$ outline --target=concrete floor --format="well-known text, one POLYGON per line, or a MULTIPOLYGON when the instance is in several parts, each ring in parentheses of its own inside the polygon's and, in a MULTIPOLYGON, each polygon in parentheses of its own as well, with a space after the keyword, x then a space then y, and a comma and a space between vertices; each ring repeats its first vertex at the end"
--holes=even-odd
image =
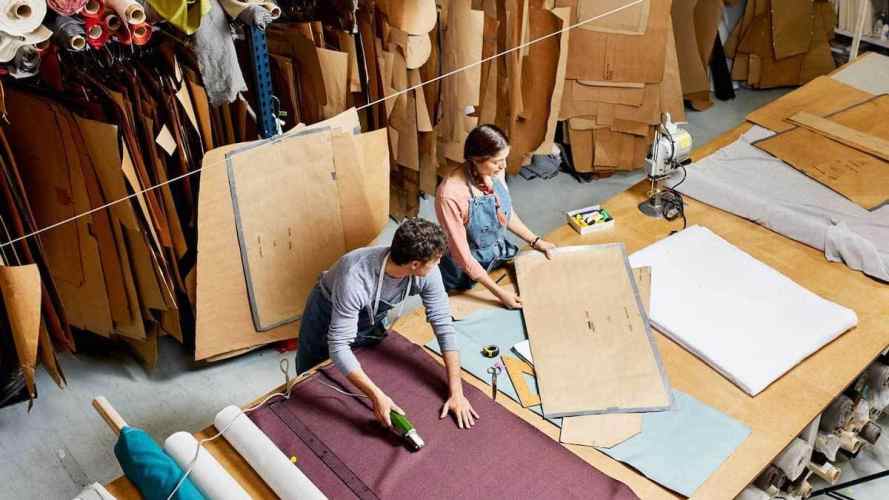
MULTIPOLYGON (((195 365, 182 347, 170 338, 163 338, 160 344, 160 363, 149 374, 123 349, 80 341, 78 355, 62 355, 60 360, 70 384, 65 390, 59 390, 43 371, 39 376, 40 396, 30 414, 23 404, 0 410, 0 499, 70 499, 91 481, 107 482, 122 474, 112 452, 115 436, 91 408, 90 401, 95 395, 106 395, 130 424, 144 428, 159 441, 179 430, 195 431, 208 425, 217 411, 229 404, 244 404, 283 382, 277 361, 293 355, 280 354, 272 348, 261 349, 236 358, 208 365, 195 365)), ((517 210, 533 231, 544 234, 564 223, 564 211, 601 202, 632 185, 642 177, 642 173, 630 173, 582 185, 564 173, 548 181, 513 178, 510 185, 517 210)), ((734 101, 720 102, 704 113, 689 112, 689 128, 698 146, 740 123, 748 112, 781 95, 783 91, 740 91, 734 101)), ((889 467, 889 448, 884 437, 873 449, 866 450, 855 463, 844 467, 844 475, 849 478, 889 467)), ((889 479, 848 491, 855 499, 886 498, 889 491, 889 479)), ((431 200, 423 200, 422 215, 432 217, 431 200)), ((380 241, 388 240, 394 230, 394 224, 380 236, 380 241)))

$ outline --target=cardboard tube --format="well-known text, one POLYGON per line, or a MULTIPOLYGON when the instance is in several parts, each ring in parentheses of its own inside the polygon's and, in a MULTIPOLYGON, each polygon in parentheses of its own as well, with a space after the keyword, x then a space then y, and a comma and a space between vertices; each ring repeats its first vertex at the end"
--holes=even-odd
POLYGON ((76 51, 80 51, 86 48, 86 41, 84 37, 79 35, 74 35, 69 40, 69 45, 70 49, 76 51))
POLYGON ((280 7, 274 4, 266 3, 262 5, 267 8, 271 15, 273 20, 277 19, 281 16, 282 12, 280 7))
POLYGON ((811 458, 812 448, 808 443, 799 438, 795 438, 776 459, 772 462, 792 481, 796 480, 804 471, 811 458))
POLYGON ((152 30, 150 26, 143 23, 143 24, 132 26, 131 31, 132 43, 137 46, 141 46, 147 44, 151 38, 152 34, 152 30))
POLYGON ((835 484, 841 475, 841 470, 828 461, 823 464, 808 463, 808 468, 823 480, 831 484, 835 484))

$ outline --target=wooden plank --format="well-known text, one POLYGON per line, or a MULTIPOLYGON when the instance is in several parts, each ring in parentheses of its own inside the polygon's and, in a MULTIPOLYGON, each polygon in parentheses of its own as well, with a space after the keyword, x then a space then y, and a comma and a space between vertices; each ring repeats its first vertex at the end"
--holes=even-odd
POLYGON ((747 120, 776 132, 781 132, 792 129, 793 125, 785 120, 794 114, 803 111, 819 116, 824 116, 862 102, 871 98, 872 94, 862 91, 826 76, 821 76, 807 84, 755 110, 747 115, 747 120))
POLYGON ((516 260, 517 279, 523 302, 523 313, 534 360, 544 413, 549 417, 611 413, 621 409, 626 413, 668 408, 672 402, 669 385, 662 373, 658 354, 655 350, 636 285, 630 273, 621 244, 559 248, 550 260, 538 252, 521 253, 516 260))
POLYGON ((790 117, 790 121, 807 129, 851 147, 885 160, 889 161, 889 141, 862 132, 807 112, 799 112, 790 117))

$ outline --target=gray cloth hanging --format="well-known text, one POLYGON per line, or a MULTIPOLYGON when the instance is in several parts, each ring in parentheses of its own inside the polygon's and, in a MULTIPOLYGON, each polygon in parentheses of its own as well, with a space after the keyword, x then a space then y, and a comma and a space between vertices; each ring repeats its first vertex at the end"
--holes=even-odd
POLYGON ((230 25, 227 16, 217 0, 209 0, 211 5, 210 11, 203 17, 199 28, 194 37, 194 51, 210 105, 214 106, 234 102, 240 92, 248 90, 242 73, 236 53, 230 25))

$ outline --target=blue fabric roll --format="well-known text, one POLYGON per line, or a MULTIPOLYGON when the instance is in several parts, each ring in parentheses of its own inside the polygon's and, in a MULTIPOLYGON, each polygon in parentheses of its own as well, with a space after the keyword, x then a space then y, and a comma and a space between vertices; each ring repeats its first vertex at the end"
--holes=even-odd
MULTIPOLYGON (((114 448, 114 452, 126 476, 137 488, 146 500, 166 500, 184 473, 182 469, 161 448, 145 431, 131 427, 124 427, 114 448)), ((173 498, 175 500, 201 500, 205 498, 194 485, 190 479, 186 479, 173 498)))

